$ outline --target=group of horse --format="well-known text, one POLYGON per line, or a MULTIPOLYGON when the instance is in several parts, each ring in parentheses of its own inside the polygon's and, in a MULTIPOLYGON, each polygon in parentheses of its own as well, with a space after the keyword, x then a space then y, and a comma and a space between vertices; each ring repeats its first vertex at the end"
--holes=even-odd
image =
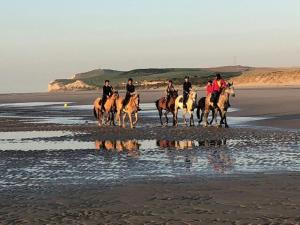
POLYGON ((114 92, 111 96, 108 97, 104 105, 104 107, 102 110, 102 100, 101 98, 97 98, 94 102, 94 109, 93 107, 94 115, 98 121, 98 126, 101 127, 101 126, 110 124, 111 125, 115 125, 115 113, 116 115, 116 120, 118 121, 118 125, 121 126, 125 127, 126 126, 126 122, 125 120, 128 115, 131 129, 132 128, 134 128, 137 123, 138 119, 138 105, 139 99, 138 101, 139 96, 137 94, 133 94, 130 98, 126 106, 123 105, 124 99, 122 96, 120 96, 118 92, 114 92), (132 114, 135 118, 134 122, 132 116, 132 114))
MULTIPOLYGON (((235 93, 233 83, 228 83, 226 87, 221 90, 216 106, 211 100, 211 94, 203 97, 197 102, 197 92, 193 90, 190 91, 188 98, 186 102, 186 107, 184 107, 183 100, 183 96, 178 94, 177 90, 173 92, 168 101, 165 97, 162 97, 155 102, 156 107, 158 111, 161 125, 164 126, 169 124, 168 114, 171 113, 173 117, 173 126, 178 126, 178 113, 181 108, 184 124, 187 125, 187 120, 186 116, 189 115, 189 122, 190 126, 194 126, 194 110, 197 109, 197 117, 199 120, 199 125, 204 120, 206 127, 214 121, 219 127, 224 124, 226 128, 228 128, 227 117, 227 111, 229 107, 229 100, 230 96, 234 97, 235 93), (208 117, 211 110, 212 114, 212 118, 210 122, 208 122, 208 117), (217 116, 219 114, 220 118, 219 125, 217 122, 217 116), (164 123, 162 117, 163 113, 166 119, 164 123)), ((136 126, 138 119, 138 95, 136 94, 132 95, 128 103, 125 107, 123 104, 124 99, 118 92, 114 92, 107 100, 104 105, 104 111, 102 108, 102 98, 97 98, 94 102, 94 114, 98 121, 98 126, 107 125, 115 125, 115 114, 119 126, 126 127, 126 117, 128 116, 131 129, 136 126), (134 114, 135 120, 133 121, 132 117, 134 114)))

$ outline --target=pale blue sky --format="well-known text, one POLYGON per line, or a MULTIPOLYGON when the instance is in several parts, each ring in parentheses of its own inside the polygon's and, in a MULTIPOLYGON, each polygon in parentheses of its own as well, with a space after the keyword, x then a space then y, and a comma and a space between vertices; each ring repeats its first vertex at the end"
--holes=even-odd
POLYGON ((0 50, 0 92, 17 92, 46 91, 48 82, 56 78, 66 78, 75 73, 86 71, 97 68, 109 68, 123 70, 138 68, 159 67, 203 67, 227 65, 233 65, 235 55, 237 64, 256 66, 300 66, 300 0, 106 0, 50 0, 0 0, 0 27, 1 31, 0 50))

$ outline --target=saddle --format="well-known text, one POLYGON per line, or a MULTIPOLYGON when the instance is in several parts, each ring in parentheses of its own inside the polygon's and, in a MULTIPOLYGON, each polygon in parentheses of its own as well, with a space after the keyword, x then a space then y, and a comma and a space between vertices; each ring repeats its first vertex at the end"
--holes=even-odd
POLYGON ((162 103, 166 103, 167 102, 167 98, 166 97, 162 97, 161 100, 162 103))

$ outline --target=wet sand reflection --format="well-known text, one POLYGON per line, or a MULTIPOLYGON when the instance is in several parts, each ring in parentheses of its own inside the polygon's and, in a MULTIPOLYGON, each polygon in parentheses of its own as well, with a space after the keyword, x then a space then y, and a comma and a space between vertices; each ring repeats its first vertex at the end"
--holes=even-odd
POLYGON ((193 166, 196 167, 203 166, 203 162, 200 166, 198 161, 202 158, 207 159, 207 165, 217 173, 225 173, 233 169, 235 160, 232 159, 229 152, 224 148, 220 148, 226 146, 226 139, 196 141, 192 140, 137 140, 132 140, 96 140, 95 145, 97 150, 104 150, 107 152, 126 153, 130 157, 138 159, 142 154, 146 159, 149 154, 149 157, 153 157, 153 153, 158 158, 165 158, 171 165, 174 168, 178 167, 180 163, 184 163, 184 167, 189 171, 193 166), (152 151, 158 147, 158 151, 152 151), (164 151, 159 151, 160 149, 164 151))
POLYGON ((100 150, 115 151, 119 153, 124 152, 125 152, 130 156, 134 157, 138 157, 140 154, 139 149, 140 145, 137 140, 96 140, 95 142, 95 146, 96 150, 100 150))

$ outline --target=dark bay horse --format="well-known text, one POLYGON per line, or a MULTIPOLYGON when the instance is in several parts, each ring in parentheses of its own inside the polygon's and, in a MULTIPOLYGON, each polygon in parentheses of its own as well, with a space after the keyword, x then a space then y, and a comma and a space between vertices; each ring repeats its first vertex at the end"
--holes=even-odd
MULTIPOLYGON (((199 121, 198 122, 199 126, 203 120, 204 113, 205 111, 205 107, 206 97, 202 97, 198 102, 197 109, 197 117, 199 121), (201 110, 201 114, 200 116, 200 112, 201 110)), ((215 117, 215 109, 214 111, 212 106, 211 111, 212 109, 212 118, 210 122, 209 121, 210 126, 212 124, 215 117)))
POLYGON ((173 126, 175 126, 175 101, 178 96, 178 89, 171 94, 168 104, 167 101, 168 100, 164 97, 163 97, 159 99, 155 102, 157 110, 158 110, 160 119, 161 125, 163 125, 162 116, 164 110, 164 116, 165 114, 166 121, 165 125, 168 125, 168 116, 169 112, 171 112, 173 116, 173 126))

